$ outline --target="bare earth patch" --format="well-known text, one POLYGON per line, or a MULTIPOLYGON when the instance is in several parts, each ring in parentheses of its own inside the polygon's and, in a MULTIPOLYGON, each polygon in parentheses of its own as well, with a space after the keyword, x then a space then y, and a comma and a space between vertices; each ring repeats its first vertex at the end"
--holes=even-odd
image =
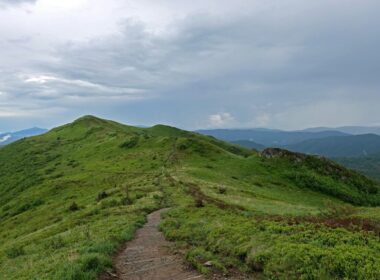
POLYGON ((135 239, 127 243, 124 249, 115 257, 114 266, 115 272, 105 274, 98 279, 103 280, 113 280, 117 279, 128 280, 188 280, 197 279, 202 280, 206 278, 184 264, 182 256, 176 254, 171 250, 172 244, 165 240, 164 236, 158 229, 158 225, 160 221, 160 215, 166 209, 161 209, 148 215, 148 221, 142 228, 137 231, 135 239))

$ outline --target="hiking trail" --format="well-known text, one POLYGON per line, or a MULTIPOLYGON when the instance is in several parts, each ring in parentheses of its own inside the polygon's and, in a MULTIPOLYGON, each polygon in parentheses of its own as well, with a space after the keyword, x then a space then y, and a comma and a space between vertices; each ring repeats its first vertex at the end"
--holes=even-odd
POLYGON ((100 277, 99 280, 152 280, 205 280, 204 276, 184 264, 182 256, 171 251, 172 244, 165 240, 164 236, 158 229, 161 213, 167 210, 165 208, 152 213, 147 216, 147 222, 142 228, 137 231, 134 239, 126 243, 125 247, 117 254, 114 260, 114 267, 115 273, 107 273, 100 277))

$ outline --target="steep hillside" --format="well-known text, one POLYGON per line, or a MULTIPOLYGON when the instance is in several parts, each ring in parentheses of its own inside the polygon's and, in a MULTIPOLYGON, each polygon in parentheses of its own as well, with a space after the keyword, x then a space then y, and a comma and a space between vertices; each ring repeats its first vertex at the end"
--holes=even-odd
POLYGON ((373 134, 365 134, 361 135, 338 137, 331 137, 320 139, 313 139, 301 142, 296 144, 285 146, 287 150, 288 149, 294 151, 311 154, 321 155, 329 157, 351 157, 371 155, 371 154, 380 153, 380 136, 373 134))
POLYGON ((232 141, 249 140, 268 147, 273 147, 280 146, 289 145, 301 142, 310 139, 317 139, 329 137, 334 136, 344 136, 349 135, 342 132, 336 131, 307 132, 293 131, 286 131, 267 129, 214 129, 212 130, 200 130, 196 132, 200 132, 199 133, 212 136, 222 140, 232 142, 232 141))
POLYGON ((361 157, 357 157, 335 158, 334 160, 347 167, 348 168, 356 170, 371 177, 376 178, 380 181, 380 154, 369 155, 371 156, 361 157))
POLYGON ((150 128, 140 128, 128 126, 86 115, 72 123, 54 129, 43 135, 20 140, 0 149, 0 275, 5 279, 95 279, 98 274, 112 265, 112 255, 123 242, 132 238, 136 229, 144 223, 146 215, 156 209, 167 207, 173 208, 165 215, 161 228, 168 239, 177 241, 187 260, 202 272, 218 271, 228 275, 230 271, 267 278, 298 279, 302 276, 317 279, 324 275, 328 278, 377 279, 380 274, 380 248, 378 222, 378 208, 371 207, 380 205, 380 189, 377 183, 357 173, 349 171, 327 160, 277 149, 268 149, 260 153, 223 142, 213 138, 161 125, 150 128), (213 265, 203 265, 209 259, 213 265))

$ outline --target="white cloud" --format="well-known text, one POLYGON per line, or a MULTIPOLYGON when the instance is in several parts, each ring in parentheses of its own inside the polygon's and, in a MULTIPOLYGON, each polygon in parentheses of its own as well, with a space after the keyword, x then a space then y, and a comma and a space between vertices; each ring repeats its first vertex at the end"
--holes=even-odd
POLYGON ((218 114, 213 114, 209 116, 209 122, 211 126, 220 127, 222 127, 230 124, 234 121, 234 117, 229 113, 216 113, 218 114))
POLYGON ((271 120, 271 115, 268 113, 261 113, 257 115, 254 120, 254 126, 257 127, 267 127, 271 120))
POLYGON ((24 80, 25 83, 33 83, 42 86, 39 93, 43 95, 44 91, 49 92, 55 87, 64 85, 73 87, 77 89, 81 88, 86 89, 90 91, 90 95, 105 95, 109 97, 116 95, 135 95, 139 94, 144 93, 145 90, 136 88, 118 87, 108 86, 104 85, 83 80, 75 79, 67 79, 53 76, 45 75, 32 75, 25 79, 24 80))
POLYGON ((12 136, 8 134, 6 135, 5 135, 1 137, 0 138, 0 143, 4 142, 11 138, 12 136))
POLYGON ((16 5, 20 4, 27 3, 31 4, 36 2, 38 0, 0 0, 0 8, 2 4, 3 5, 16 5))

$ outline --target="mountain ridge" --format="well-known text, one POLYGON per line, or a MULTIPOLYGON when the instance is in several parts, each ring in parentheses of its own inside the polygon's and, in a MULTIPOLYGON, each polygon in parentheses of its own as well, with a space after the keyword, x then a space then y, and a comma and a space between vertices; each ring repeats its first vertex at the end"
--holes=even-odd
POLYGON ((375 134, 380 135, 380 126, 343 126, 339 127, 333 127, 335 128, 327 127, 321 127, 309 128, 301 130, 299 131, 312 132, 328 131, 331 130, 340 131, 344 133, 355 135, 366 134, 375 134))
MULTIPOLYGON (((377 182, 325 159, 277 149, 266 149, 261 153, 221 141, 211 137, 163 125, 146 128, 129 126, 87 115, 71 123, 52 129, 46 134, 23 139, 0 148, 0 268, 0 273, 7 279, 96 279, 98 274, 112 268, 112 256, 124 242, 133 238, 135 231, 145 223, 147 215, 157 209, 171 208, 164 217, 160 227, 168 239, 186 245, 181 249, 186 251, 186 260, 205 273, 212 273, 213 267, 206 266, 204 260, 212 260, 224 274, 235 270, 250 276, 258 274, 266 279, 278 274, 288 279, 297 272, 306 277, 308 271, 319 272, 318 264, 298 261, 285 269, 281 267, 286 259, 278 258, 280 251, 303 256, 305 247, 312 258, 317 258, 321 249, 325 254, 318 259, 331 263, 326 274, 337 278, 336 267, 349 276, 354 276, 350 269, 354 263, 364 265, 362 255, 374 260, 367 264, 372 272, 379 268, 377 238, 369 234, 359 253, 356 240, 363 240, 362 226, 351 215, 357 215, 362 219, 375 212, 373 206, 380 205, 380 186, 377 182), (335 229, 323 215, 329 215, 330 207, 335 213, 335 229), (338 253, 348 261, 344 265, 328 258, 338 253), (345 225, 344 217, 351 220, 359 229, 352 229, 345 225), (337 244, 332 247, 322 241, 333 237, 337 244), (300 273, 298 266, 308 268, 300 273)), ((369 220, 365 220, 369 232, 376 229, 369 220)), ((365 270, 361 275, 369 275, 365 270)))
POLYGON ((203 134, 212 136, 225 141, 234 141, 249 140, 268 147, 289 145, 295 143, 303 141, 309 139, 315 139, 328 137, 333 136, 346 136, 347 134, 337 131, 308 132, 290 131, 273 130, 251 129, 215 129, 213 130, 197 130, 196 132, 203 134))
POLYGON ((13 142, 23 138, 25 137, 29 137, 39 135, 47 132, 49 130, 37 127, 33 127, 33 128, 26 129, 14 132, 0 133, 0 145, 5 145, 13 142))
POLYGON ((364 156, 372 154, 380 153, 380 136, 373 134, 365 134, 361 135, 343 136, 332 137, 328 137, 320 139, 312 139, 301 142, 296 144, 285 146, 284 148, 294 151, 331 157, 355 157, 364 156))

